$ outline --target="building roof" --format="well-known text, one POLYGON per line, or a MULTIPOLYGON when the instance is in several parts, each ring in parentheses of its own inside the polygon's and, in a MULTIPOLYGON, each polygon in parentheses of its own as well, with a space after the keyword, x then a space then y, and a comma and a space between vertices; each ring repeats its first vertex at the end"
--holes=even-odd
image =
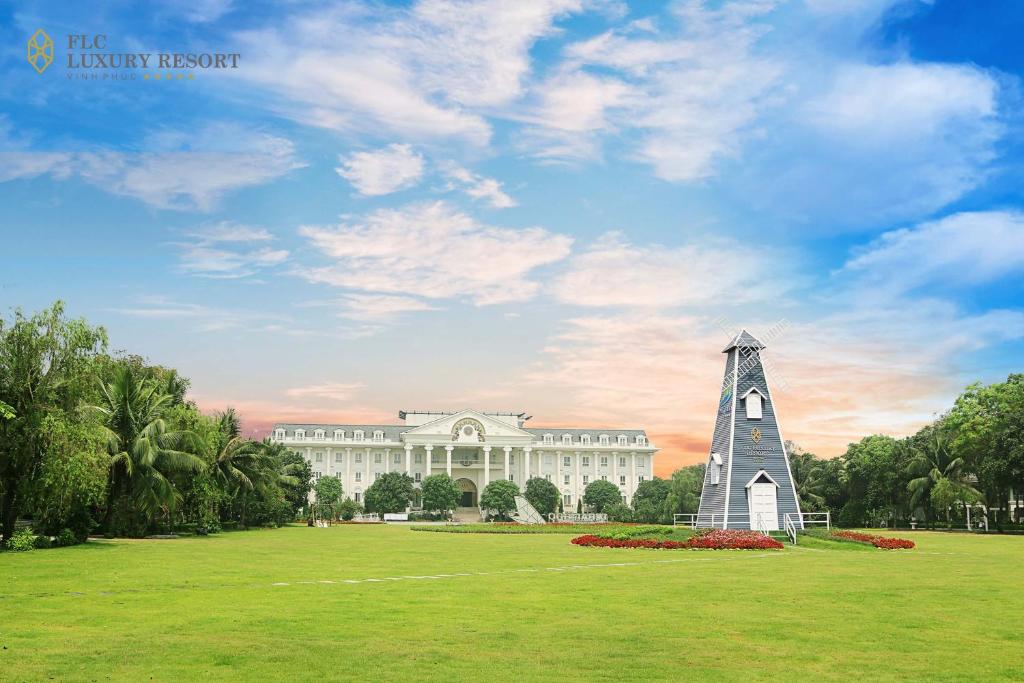
POLYGON ((756 349, 758 350, 766 348, 764 344, 744 329, 740 333, 736 335, 722 351, 724 354, 734 348, 739 347, 746 349, 756 349))
POLYGON ((363 430, 367 437, 372 437, 373 432, 378 430, 383 431, 386 439, 392 441, 398 441, 401 433, 412 429, 405 425, 355 424, 328 424, 306 423, 279 423, 274 425, 273 430, 284 429, 287 435, 293 435, 297 429, 302 429, 311 435, 316 429, 322 429, 328 435, 339 429, 349 433, 359 430, 363 430))

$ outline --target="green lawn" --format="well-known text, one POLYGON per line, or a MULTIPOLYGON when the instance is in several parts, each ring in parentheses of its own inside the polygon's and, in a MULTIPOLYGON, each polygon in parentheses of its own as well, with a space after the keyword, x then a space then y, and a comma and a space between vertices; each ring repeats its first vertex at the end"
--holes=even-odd
POLYGON ((1024 678, 1024 594, 1020 574, 1024 553, 1024 537, 988 537, 921 532, 901 534, 918 542, 916 551, 888 551, 818 540, 782 551, 648 551, 574 547, 567 536, 422 533, 404 527, 347 525, 326 529, 299 527, 164 541, 101 541, 70 548, 0 555, 0 680, 188 680, 192 679, 449 681, 834 679, 994 680, 1024 678))

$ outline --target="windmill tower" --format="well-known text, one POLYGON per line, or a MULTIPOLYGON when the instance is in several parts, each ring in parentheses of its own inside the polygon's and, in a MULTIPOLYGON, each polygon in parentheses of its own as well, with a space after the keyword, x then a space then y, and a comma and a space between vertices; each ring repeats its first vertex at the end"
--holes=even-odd
POLYGON ((793 514, 797 528, 802 528, 799 505, 783 440, 759 352, 766 347, 744 329, 733 338, 722 352, 728 354, 710 453, 700 501, 697 526, 735 529, 780 530, 785 514, 793 514))

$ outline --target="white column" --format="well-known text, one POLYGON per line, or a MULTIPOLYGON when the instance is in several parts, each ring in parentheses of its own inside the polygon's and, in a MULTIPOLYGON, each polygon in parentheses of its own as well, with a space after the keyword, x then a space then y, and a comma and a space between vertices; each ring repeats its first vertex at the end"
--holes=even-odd
POLYGON ((405 445, 405 472, 408 476, 412 477, 411 467, 412 457, 412 445, 405 445))
POLYGON ((636 463, 636 453, 631 451, 630 474, 630 482, 628 488, 630 492, 629 495, 629 502, 632 503, 633 494, 634 494, 637 486, 636 463))
POLYGON ((371 460, 371 449, 366 447, 365 452, 365 458, 366 460, 365 465, 366 475, 365 477, 367 487, 372 483, 371 460))
POLYGON ((490 456, 491 446, 483 446, 484 460, 484 475, 483 486, 485 489, 490 482, 490 456))
POLYGON ((509 475, 509 466, 510 454, 512 449, 507 445, 504 449, 504 479, 508 481, 509 475))
POLYGON ((525 487, 526 482, 530 479, 530 471, 531 457, 532 447, 524 447, 523 451, 524 455, 524 475, 522 485, 525 487))
POLYGON ((555 482, 556 486, 559 490, 559 499, 561 502, 562 490, 562 475, 561 468, 562 460, 561 451, 555 451, 556 461, 556 467, 555 482))
POLYGON ((432 468, 432 453, 433 445, 428 444, 424 446, 425 451, 426 471, 426 476, 430 476, 432 468))
POLYGON ((618 463, 618 452, 612 452, 612 479, 617 488, 619 486, 618 463))
POLYGON ((354 486, 352 482, 352 476, 351 471, 352 459, 351 448, 346 448, 345 462, 346 470, 346 482, 345 486, 346 492, 351 498, 354 486))
POLYGON ((384 460, 385 469, 385 473, 388 473, 390 470, 390 449, 385 449, 384 460))
MULTIPOLYGON (((582 498, 580 471, 581 455, 578 451, 574 453, 575 464, 574 491, 574 497, 577 502, 582 498)), ((575 512, 574 508, 573 512, 575 512)))
POLYGON ((450 478, 452 474, 452 452, 454 447, 450 445, 445 446, 446 456, 446 473, 450 478))

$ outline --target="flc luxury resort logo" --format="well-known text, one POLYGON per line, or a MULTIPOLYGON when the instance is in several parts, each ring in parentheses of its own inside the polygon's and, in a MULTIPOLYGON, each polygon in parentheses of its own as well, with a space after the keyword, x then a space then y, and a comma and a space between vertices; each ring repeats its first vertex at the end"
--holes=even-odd
MULTIPOLYGON (((67 35, 63 44, 66 48, 65 77, 69 80, 108 81, 171 81, 193 80, 196 72, 238 69, 241 57, 237 52, 197 52, 177 51, 159 52, 117 51, 106 34, 93 34, 73 33, 67 35)), ((29 37, 27 44, 27 61, 38 74, 42 75, 55 60, 55 42, 41 27, 29 37)))
POLYGON ((38 29, 28 40, 27 49, 27 60, 40 75, 52 64, 54 57, 54 45, 52 40, 48 34, 42 29, 38 29))

